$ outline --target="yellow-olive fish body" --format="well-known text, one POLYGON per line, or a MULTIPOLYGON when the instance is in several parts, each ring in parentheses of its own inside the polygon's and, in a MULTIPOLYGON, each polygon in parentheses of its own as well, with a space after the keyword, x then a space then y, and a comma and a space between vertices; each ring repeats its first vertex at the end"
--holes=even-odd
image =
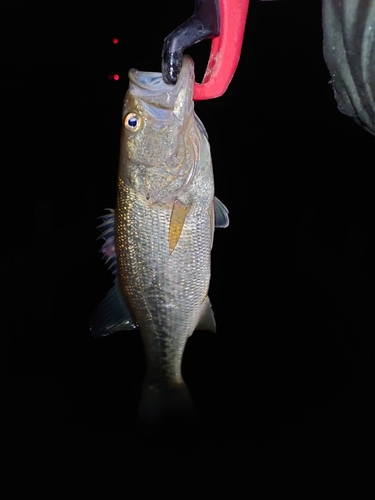
POLYGON ((210 148, 205 128, 194 112, 193 92, 194 80, 194 65, 190 56, 185 56, 178 81, 174 86, 163 82, 161 73, 129 70, 129 87, 124 100, 117 191, 117 207, 102 218, 101 236, 105 241, 101 250, 115 276, 114 285, 95 312, 91 324, 91 332, 96 337, 122 330, 138 328, 141 333, 146 359, 146 370, 139 409, 140 420, 147 423, 157 423, 168 418, 190 418, 194 412, 192 400, 181 373, 182 358, 187 340, 196 328, 215 331, 215 322, 208 294, 210 280, 211 252, 215 227, 226 227, 229 222, 227 209, 215 196, 210 148))

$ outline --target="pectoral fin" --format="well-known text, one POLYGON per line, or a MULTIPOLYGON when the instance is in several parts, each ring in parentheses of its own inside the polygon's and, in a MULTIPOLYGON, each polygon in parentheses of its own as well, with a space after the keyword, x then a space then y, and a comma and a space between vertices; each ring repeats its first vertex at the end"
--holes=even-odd
POLYGON ((168 240, 169 242, 169 251, 171 255, 176 246, 180 237, 185 220, 189 207, 183 204, 180 200, 176 199, 173 205, 170 223, 168 240))

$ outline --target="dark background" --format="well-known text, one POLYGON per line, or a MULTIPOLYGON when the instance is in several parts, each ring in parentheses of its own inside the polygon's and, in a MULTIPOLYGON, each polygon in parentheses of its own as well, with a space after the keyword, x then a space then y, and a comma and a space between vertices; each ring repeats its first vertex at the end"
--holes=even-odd
MULTIPOLYGON (((193 12, 194 1, 148 1, 129 3, 114 1, 53 6, 24 2, 2 2, 1 79, 2 180, 1 184, 2 242, 1 251, 2 315, 1 353, 2 411, 14 447, 32 455, 28 442, 49 447, 59 456, 61 446, 69 442, 86 455, 100 446, 140 460, 165 454, 206 456, 208 462, 236 456, 244 449, 265 450, 274 445, 321 446, 365 439, 371 431, 371 407, 374 391, 374 252, 372 168, 374 138, 337 110, 322 52, 321 5, 316 1, 251 2, 239 67, 224 97, 196 103, 196 110, 207 129, 211 144, 217 195, 230 210, 230 227, 216 231, 212 259, 211 299, 217 322, 217 333, 197 332, 188 340, 183 366, 183 374, 203 414, 202 425, 192 434, 182 429, 172 438, 144 435, 136 426, 136 412, 144 368, 144 357, 139 332, 125 332, 96 340, 90 337, 88 326, 91 313, 113 281, 100 257, 97 224, 106 207, 114 207, 122 100, 127 88, 128 68, 159 71, 163 38, 193 12), (108 80, 108 74, 119 73, 120 81, 108 80), (111 44, 112 37, 119 37, 119 45, 111 44)), ((210 47, 208 40, 189 49, 196 63, 197 80, 202 78, 210 47)))

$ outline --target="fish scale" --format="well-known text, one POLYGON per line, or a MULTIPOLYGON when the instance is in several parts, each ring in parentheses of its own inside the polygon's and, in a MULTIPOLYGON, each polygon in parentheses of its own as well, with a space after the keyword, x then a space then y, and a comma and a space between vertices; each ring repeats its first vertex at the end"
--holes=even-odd
POLYGON ((210 213, 206 213, 205 231, 197 230, 197 223, 193 216, 186 220, 180 240, 174 252, 170 255, 168 247, 168 232, 170 220, 170 210, 150 210, 150 207, 121 183, 118 190, 119 196, 117 203, 119 213, 126 213, 125 219, 117 223, 118 238, 122 243, 118 254, 120 283, 123 283, 123 293, 128 297, 130 306, 133 311, 141 331, 152 328, 147 321, 147 310, 151 316, 153 325, 161 325, 157 328, 153 326, 155 335, 180 336, 182 330, 190 335, 195 328, 202 304, 207 295, 210 271, 210 213), (161 286, 156 286, 153 276, 157 277, 156 282, 161 286))

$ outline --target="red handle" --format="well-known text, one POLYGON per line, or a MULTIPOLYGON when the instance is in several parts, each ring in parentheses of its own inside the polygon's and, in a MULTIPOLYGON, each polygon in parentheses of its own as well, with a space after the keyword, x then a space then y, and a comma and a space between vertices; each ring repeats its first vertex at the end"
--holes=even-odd
POLYGON ((224 94, 230 83, 237 68, 240 57, 246 23, 248 9, 250 0, 219 0, 220 16, 220 35, 212 39, 210 56, 205 74, 201 84, 195 82, 193 100, 203 100, 215 98, 224 94))

